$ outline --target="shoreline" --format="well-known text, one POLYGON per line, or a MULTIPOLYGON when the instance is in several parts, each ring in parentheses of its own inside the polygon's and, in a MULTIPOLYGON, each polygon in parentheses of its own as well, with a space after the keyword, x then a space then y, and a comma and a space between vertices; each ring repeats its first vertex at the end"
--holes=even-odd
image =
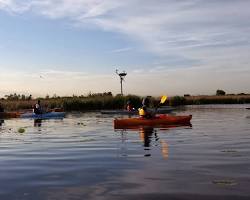
MULTIPOLYGON (((88 111, 107 110, 111 110, 124 109, 124 106, 129 99, 135 108, 139 108, 141 105, 141 101, 143 97, 135 95, 131 95, 123 96, 118 95, 114 96, 110 95, 102 96, 82 96, 48 98, 39 98, 41 101, 44 108, 52 109, 55 108, 62 108, 66 111, 88 111)), ((226 104, 250 104, 250 94, 244 95, 225 95, 221 96, 215 95, 184 96, 177 96, 169 97, 168 101, 161 106, 172 106, 174 107, 188 105, 208 105, 215 104, 213 105, 226 104)), ((5 99, 1 99, 0 104, 4 107, 5 111, 16 111, 32 109, 33 105, 36 103, 37 99, 17 99, 13 100, 5 99)), ((156 107, 159 103, 159 98, 151 97, 152 107, 156 107)))

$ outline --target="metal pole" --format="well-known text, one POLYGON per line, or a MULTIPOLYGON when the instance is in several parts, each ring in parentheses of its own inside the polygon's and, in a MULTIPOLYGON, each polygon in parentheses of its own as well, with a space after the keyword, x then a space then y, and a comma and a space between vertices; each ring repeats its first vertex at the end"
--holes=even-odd
POLYGON ((121 89, 121 96, 123 96, 123 87, 122 83, 124 79, 124 77, 128 74, 124 71, 121 73, 120 74, 116 68, 116 74, 119 75, 120 79, 121 89))
POLYGON ((121 87, 121 96, 123 96, 123 92, 122 83, 123 79, 124 78, 120 77, 121 87))

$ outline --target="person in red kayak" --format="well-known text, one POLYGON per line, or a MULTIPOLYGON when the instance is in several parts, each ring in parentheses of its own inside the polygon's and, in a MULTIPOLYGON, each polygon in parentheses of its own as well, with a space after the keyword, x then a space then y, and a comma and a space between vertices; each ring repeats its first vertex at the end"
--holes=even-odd
POLYGON ((40 102, 40 100, 38 100, 36 104, 34 106, 33 112, 36 114, 42 114, 43 113, 42 110, 40 102))
POLYGON ((155 114, 150 110, 149 111, 149 106, 150 102, 149 97, 145 97, 147 98, 143 98, 142 102, 142 106, 143 107, 139 108, 139 116, 143 118, 149 119, 154 117, 155 114))

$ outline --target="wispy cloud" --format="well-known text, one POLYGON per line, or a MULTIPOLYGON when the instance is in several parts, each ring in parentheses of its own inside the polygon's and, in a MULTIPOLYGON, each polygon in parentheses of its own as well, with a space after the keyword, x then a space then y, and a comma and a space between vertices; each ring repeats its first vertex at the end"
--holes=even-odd
MULTIPOLYGON (((75 71, 67 71, 59 70, 55 70, 47 69, 49 70, 44 70, 39 73, 44 79, 48 79, 63 80, 67 80, 82 79, 87 78, 89 74, 85 72, 75 71)), ((38 74, 32 74, 33 76, 38 74)))
POLYGON ((127 52, 133 50, 133 48, 131 47, 126 47, 124 48, 116 49, 111 51, 111 53, 118 53, 127 52))
MULTIPOLYGON (((143 49, 153 53, 163 58, 170 55, 174 55, 180 58, 180 63, 185 56, 187 60, 196 59, 206 65, 217 64, 209 62, 213 55, 205 56, 208 51, 220 51, 221 49, 234 48, 234 53, 238 53, 242 46, 246 46, 250 49, 249 45, 250 37, 249 33, 250 27, 250 11, 249 13, 250 2, 245 0, 229 1, 221 0, 217 1, 213 0, 208 1, 202 0, 188 0, 174 1, 170 0, 160 1, 129 0, 125 1, 107 0, 108 1, 96 0, 26 0, 21 1, 17 0, 0 0, 0 9, 15 13, 33 12, 52 19, 63 18, 67 19, 78 25, 85 26, 93 26, 104 30, 122 33, 129 37, 140 41, 144 44, 143 49)), ((117 53, 131 49, 125 48, 112 51, 117 53)))
MULTIPOLYGON (((180 88, 184 87, 192 87, 192 85, 202 85, 203 81, 211 82, 208 77, 216 77, 221 80, 212 83, 214 88, 220 85, 228 87, 226 84, 233 80, 238 81, 238 88, 244 88, 244 84, 249 85, 247 81, 246 74, 249 70, 250 59, 249 55, 250 49, 250 14, 249 10, 250 6, 250 1, 244 0, 181 0, 177 1, 169 0, 158 0, 154 1, 134 0, 119 1, 114 0, 14 0, 0 0, 0 9, 12 14, 31 13, 54 20, 59 19, 63 19, 72 24, 86 28, 93 27, 98 29, 122 34, 141 45, 136 46, 136 50, 147 51, 157 56, 157 62, 152 64, 148 71, 143 67, 138 65, 133 72, 138 74, 146 82, 152 82, 152 88, 163 88, 166 84, 175 86, 180 88), (164 76, 169 82, 161 86, 154 82, 152 76, 145 72, 156 74, 164 80, 164 76), (181 80, 183 84, 176 83, 176 79, 181 80), (174 79, 168 77, 179 77, 174 79), (167 79, 164 74, 168 74, 167 79)), ((94 76, 90 76, 81 72, 75 72, 45 71, 41 73, 45 77, 56 77, 61 80, 73 78, 78 81, 90 77, 96 80, 94 76)), ((113 53, 120 53, 134 50, 132 47, 126 47, 110 51, 113 53)), ((144 84, 136 80, 139 76, 135 76, 135 81, 131 79, 131 88, 135 85, 144 84)), ((92 86, 97 86, 98 84, 91 82, 92 86)), ((106 80, 104 76, 99 80, 106 80)), ((80 84, 76 80, 75 85, 80 84)), ((155 75, 154 80, 158 79, 155 75)), ((108 83, 107 88, 111 86, 108 83)))

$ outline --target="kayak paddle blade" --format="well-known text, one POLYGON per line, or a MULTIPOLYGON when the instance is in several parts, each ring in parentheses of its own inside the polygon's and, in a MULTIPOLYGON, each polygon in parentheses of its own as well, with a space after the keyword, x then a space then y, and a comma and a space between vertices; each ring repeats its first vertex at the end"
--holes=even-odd
POLYGON ((166 103, 164 102, 167 100, 167 96, 165 95, 161 97, 161 99, 160 104, 166 103))

